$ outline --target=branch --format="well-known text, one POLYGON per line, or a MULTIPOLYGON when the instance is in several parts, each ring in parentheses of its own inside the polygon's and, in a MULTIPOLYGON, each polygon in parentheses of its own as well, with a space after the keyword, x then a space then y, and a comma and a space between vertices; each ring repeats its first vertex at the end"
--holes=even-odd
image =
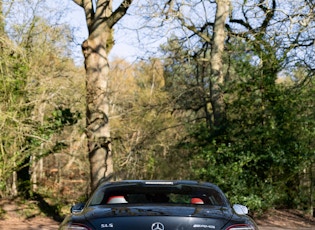
POLYGON ((73 2, 82 7, 83 7, 83 0, 72 0, 73 2))
POLYGON ((79 6, 83 8, 85 13, 87 26, 88 26, 89 30, 89 32, 94 18, 93 3, 93 1, 91 0, 71 0, 79 6))
POLYGON ((134 0, 124 0, 117 9, 116 9, 108 20, 108 26, 111 28, 125 15, 130 6, 133 1, 134 0))
POLYGON ((252 28, 249 23, 244 21, 245 20, 237 19, 231 19, 230 22, 232 23, 236 23, 241 25, 246 28, 246 29, 250 31, 251 29, 252 31, 252 28))
MULTIPOLYGON (((266 17, 263 23, 262 24, 261 28, 265 31, 267 27, 269 24, 269 23, 274 16, 276 8, 276 1, 274 0, 272 2, 272 9, 268 9, 267 7, 263 6, 263 4, 259 5, 259 9, 260 7, 264 12, 266 15, 266 17)), ((261 0, 261 4, 262 2, 262 0, 261 0)))
MULTIPOLYGON (((199 36, 206 42, 209 43, 211 43, 211 38, 209 38, 206 34, 202 32, 205 29, 203 28, 202 27, 202 31, 198 30, 194 25, 189 25, 185 22, 184 18, 180 15, 178 15, 178 19, 180 20, 182 25, 191 31, 195 34, 199 36)), ((209 24, 204 25, 206 26, 209 24)))

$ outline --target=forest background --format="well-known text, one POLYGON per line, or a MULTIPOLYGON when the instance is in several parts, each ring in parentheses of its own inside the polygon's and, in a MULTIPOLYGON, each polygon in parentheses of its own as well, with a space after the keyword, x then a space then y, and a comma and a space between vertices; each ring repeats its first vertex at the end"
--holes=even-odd
MULTIPOLYGON (((213 75, 213 39, 216 3, 212 1, 138 1, 129 9, 125 19, 115 26, 134 32, 139 36, 136 45, 146 52, 131 59, 110 59, 110 77, 108 82, 110 130, 114 169, 122 179, 192 179, 212 182, 221 187, 233 203, 241 203, 258 212, 275 207, 297 208, 312 214, 314 201, 315 117, 314 102, 315 36, 314 2, 306 0, 292 1, 230 1, 232 6, 225 24, 226 34, 222 59, 222 81, 218 83, 213 75), (215 123, 216 104, 213 100, 213 84, 220 86, 223 99, 224 116, 219 125, 215 123), (126 17, 131 17, 138 22, 131 26, 126 17), (158 49, 150 49, 158 41, 162 41, 158 49)), ((0 197, 22 197, 29 199, 39 195, 53 202, 58 212, 65 206, 84 198, 90 193, 90 176, 86 132, 86 83, 84 66, 72 51, 76 42, 73 27, 64 20, 69 11, 51 5, 43 0, 0 1, 0 77, 0 197)))

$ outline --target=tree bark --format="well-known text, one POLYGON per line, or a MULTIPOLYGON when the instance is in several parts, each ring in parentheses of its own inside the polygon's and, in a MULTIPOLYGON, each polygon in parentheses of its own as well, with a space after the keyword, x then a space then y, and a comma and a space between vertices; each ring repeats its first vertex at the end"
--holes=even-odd
POLYGON ((216 0, 217 6, 214 25, 214 31, 212 41, 211 56, 210 60, 211 68, 211 79, 210 90, 211 102, 213 113, 213 120, 214 128, 218 131, 223 129, 224 123, 226 119, 225 111, 224 92, 223 88, 224 84, 224 79, 222 58, 226 36, 225 27, 226 20, 229 14, 230 6, 230 0, 216 0))
POLYGON ((97 185, 98 181, 108 173, 112 173, 112 158, 110 142, 110 129, 108 116, 109 108, 109 103, 107 86, 109 78, 109 64, 107 59, 106 46, 107 35, 105 32, 95 37, 90 37, 83 43, 82 47, 85 58, 87 101, 86 114, 86 129, 88 141, 88 145, 91 179, 91 188, 94 189, 97 185))
POLYGON ((108 119, 109 107, 109 94, 108 90, 109 72, 109 64, 107 56, 108 48, 111 47, 112 35, 112 28, 126 13, 133 0, 124 0, 114 12, 112 10, 112 4, 113 0, 100 0, 94 1, 72 0, 84 9, 89 33, 89 38, 82 43, 82 50, 85 58, 86 80, 86 104, 86 129, 88 145, 90 168, 91 188, 92 192, 97 186, 100 180, 113 172, 113 164, 111 146, 109 118, 108 119))

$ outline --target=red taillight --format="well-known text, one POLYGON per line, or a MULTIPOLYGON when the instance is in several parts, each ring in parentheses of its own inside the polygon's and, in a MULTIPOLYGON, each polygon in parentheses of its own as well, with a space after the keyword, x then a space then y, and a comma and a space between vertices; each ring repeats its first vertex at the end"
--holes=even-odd
POLYGON ((69 224, 68 226, 63 229, 66 230, 91 230, 90 228, 84 225, 80 224, 69 224))
POLYGON ((246 224, 235 224, 237 225, 233 225, 226 228, 226 230, 255 230, 256 228, 254 226, 246 224))

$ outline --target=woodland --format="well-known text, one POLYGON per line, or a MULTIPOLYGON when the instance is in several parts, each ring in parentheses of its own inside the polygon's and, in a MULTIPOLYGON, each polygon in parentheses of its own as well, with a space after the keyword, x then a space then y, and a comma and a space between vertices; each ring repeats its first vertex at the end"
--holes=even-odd
POLYGON ((232 203, 240 203, 259 213, 271 208, 294 208, 313 214, 315 173, 315 78, 315 2, 311 0, 190 0, 124 1, 116 7, 111 0, 95 1, 67 0, 88 12, 83 3, 90 2, 90 19, 94 20, 90 25, 88 19, 89 38, 82 44, 83 60, 78 64, 73 50, 76 40, 71 25, 57 20, 70 12, 65 9, 53 9, 45 0, 0 0, 0 198, 17 197, 29 199, 40 196, 50 200, 58 212, 65 206, 86 198, 92 192, 94 182, 91 156, 104 147, 109 155, 103 154, 106 167, 103 176, 114 174, 116 179, 188 179, 215 183, 226 193, 232 203), (92 42, 98 30, 106 31, 107 35, 96 47, 104 46, 105 61, 114 43, 116 26, 122 26, 127 16, 139 21, 131 30, 136 30, 140 37, 139 44, 142 48, 163 36, 165 38, 156 50, 148 49, 143 56, 136 57, 131 61, 119 57, 103 63, 106 67, 93 76, 101 62, 93 63, 89 58, 96 60, 92 42), (106 112, 96 115, 95 121, 101 116, 106 125, 105 136, 91 135, 93 113, 91 89, 95 83, 89 83, 89 79, 102 79, 105 73, 106 83, 103 91, 106 112), (105 21, 98 21, 98 9, 107 15, 105 21), (102 9, 104 1, 111 7, 102 9), (23 17, 15 12, 25 10, 23 17), (103 143, 95 141, 95 137, 102 139, 103 143), (97 27, 107 22, 105 27, 97 27))

